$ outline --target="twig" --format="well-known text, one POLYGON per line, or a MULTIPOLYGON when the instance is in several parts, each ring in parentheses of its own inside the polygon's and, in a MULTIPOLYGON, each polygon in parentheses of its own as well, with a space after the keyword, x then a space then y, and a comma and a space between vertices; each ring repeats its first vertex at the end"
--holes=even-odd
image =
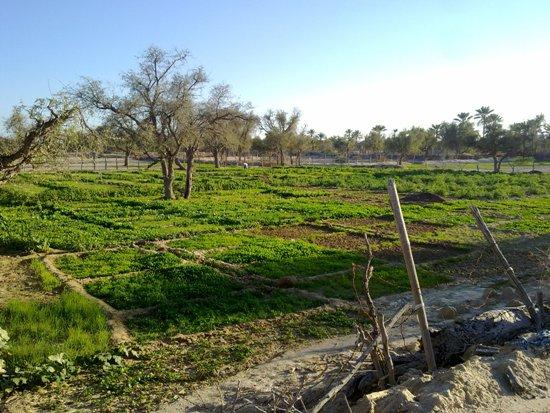
MULTIPOLYGON (((362 355, 359 356, 354 366, 348 375, 347 375, 335 386, 311 409, 309 413, 318 413, 323 407, 329 401, 353 378, 373 349, 380 341, 380 336, 376 336, 365 350, 362 355)), ((394 315, 386 327, 387 329, 391 329, 396 323, 411 307, 411 305, 407 303, 394 315)))
POLYGON ((395 376, 395 372, 392 359, 390 354, 389 349, 388 337, 386 329, 384 325, 384 315, 381 313, 377 313, 377 322, 379 329, 381 337, 384 356, 385 361, 388 374, 389 383, 392 385, 396 384, 395 376))

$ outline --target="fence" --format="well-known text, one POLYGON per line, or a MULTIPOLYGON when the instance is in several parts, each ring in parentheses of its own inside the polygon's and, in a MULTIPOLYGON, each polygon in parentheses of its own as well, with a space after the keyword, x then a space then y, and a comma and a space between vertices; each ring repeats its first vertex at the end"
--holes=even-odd
MULTIPOLYGON (((27 171, 32 170, 58 170, 81 171, 135 171, 144 170, 152 166, 153 160, 149 159, 129 158, 126 164, 124 155, 108 154, 91 158, 82 158, 73 156, 54 162, 34 166, 26 165, 23 169, 27 171)), ((435 170, 449 169, 454 170, 489 172, 493 170, 492 160, 480 159, 482 160, 431 160, 427 162, 412 162, 419 168, 435 170)), ((390 158, 380 161, 376 158, 353 158, 345 162, 332 156, 303 156, 299 165, 308 166, 319 166, 340 165, 357 166, 396 165, 396 161, 390 158)), ((533 170, 544 172, 550 172, 550 162, 536 162, 532 164, 520 163, 512 160, 502 163, 501 172, 513 173, 518 172, 529 172, 533 170)), ((255 156, 251 155, 242 160, 253 166, 270 166, 275 165, 274 160, 268 157, 255 156)), ((213 163, 213 158, 203 154, 197 154, 196 162, 213 163)), ((236 165, 239 160, 235 157, 229 157, 226 163, 236 165)))

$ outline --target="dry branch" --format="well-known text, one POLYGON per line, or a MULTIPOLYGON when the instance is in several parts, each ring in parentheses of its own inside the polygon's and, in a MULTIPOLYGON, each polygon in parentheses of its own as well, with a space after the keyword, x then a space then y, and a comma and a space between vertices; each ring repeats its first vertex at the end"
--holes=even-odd
POLYGON ((518 293, 519 297, 526 307, 529 313, 537 331, 541 331, 542 325, 541 312, 537 312, 533 303, 526 291, 515 274, 515 272, 504 255, 501 250, 489 229, 485 223, 478 208, 474 206, 471 206, 471 211, 476 221, 478 227, 483 234, 488 243, 490 244, 494 252, 501 262, 505 269, 506 273, 512 282, 518 293))
MULTIPOLYGON (((381 337, 377 335, 369 345, 357 359, 354 366, 349 373, 332 388, 308 413, 318 413, 323 407, 327 403, 353 378, 373 349, 381 341, 381 337)), ((391 329, 404 314, 411 309, 411 304, 406 304, 395 314, 386 326, 387 329, 391 329)))

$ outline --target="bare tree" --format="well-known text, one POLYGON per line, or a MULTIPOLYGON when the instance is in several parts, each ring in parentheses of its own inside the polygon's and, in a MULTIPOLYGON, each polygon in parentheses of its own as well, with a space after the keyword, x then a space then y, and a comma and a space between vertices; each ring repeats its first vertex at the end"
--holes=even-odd
POLYGON ((250 111, 250 112, 246 114, 246 119, 236 119, 232 124, 232 145, 238 158, 238 163, 241 164, 244 156, 250 151, 252 144, 252 135, 256 132, 260 119, 250 111))
POLYGON ((173 135, 173 139, 178 141, 182 150, 185 154, 186 168, 186 172, 184 192, 184 198, 189 198, 192 190, 194 158, 198 150, 208 138, 218 133, 220 128, 228 122, 232 122, 238 119, 247 119, 247 112, 250 109, 248 105, 243 105, 234 101, 229 89, 228 85, 217 85, 211 89, 210 94, 206 101, 200 104, 195 105, 191 110, 184 112, 179 116, 170 124, 169 133, 173 135))
POLYGON ((280 110, 276 112, 270 110, 262 117, 261 126, 266 135, 266 144, 273 149, 277 156, 278 162, 281 165, 285 166, 285 151, 290 139, 297 134, 298 125, 300 118, 300 112, 296 109, 290 114, 284 111, 280 110))
POLYGON ((243 105, 233 100, 228 85, 217 85, 211 90, 210 99, 200 113, 197 121, 199 128, 203 130, 204 144, 205 148, 211 152, 214 158, 214 163, 216 168, 220 167, 220 158, 223 153, 227 153, 234 144, 239 151, 240 158, 248 140, 250 140, 250 133, 256 123, 256 118, 250 109, 250 105, 243 105))
POLYGON ((165 199, 174 199, 173 185, 174 181, 174 164, 178 154, 183 149, 185 133, 172 133, 175 124, 179 124, 180 129, 192 115, 199 91, 207 80, 201 67, 187 71, 183 69, 188 60, 189 52, 179 50, 169 53, 157 47, 149 47, 139 59, 138 67, 123 74, 120 94, 108 93, 100 81, 86 79, 75 92, 77 99, 87 108, 120 118, 120 124, 130 125, 137 132, 132 136, 139 137, 138 145, 150 156, 156 155, 160 161, 162 173, 165 199))

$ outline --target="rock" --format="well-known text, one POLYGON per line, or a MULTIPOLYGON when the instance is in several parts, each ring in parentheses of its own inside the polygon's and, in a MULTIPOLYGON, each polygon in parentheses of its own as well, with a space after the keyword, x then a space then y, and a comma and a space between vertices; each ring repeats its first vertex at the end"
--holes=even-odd
POLYGON ((439 310, 439 314, 440 318, 447 320, 455 320, 458 314, 456 308, 452 306, 444 306, 439 310))
POLYGON ((517 297, 517 295, 515 289, 512 287, 509 286, 502 289, 501 296, 503 300, 507 301, 518 298, 517 297))
POLYGON ((277 287, 282 288, 291 288, 295 286, 298 282, 297 278, 292 276, 287 276, 289 277, 283 277, 277 280, 277 284, 276 282, 277 287))

